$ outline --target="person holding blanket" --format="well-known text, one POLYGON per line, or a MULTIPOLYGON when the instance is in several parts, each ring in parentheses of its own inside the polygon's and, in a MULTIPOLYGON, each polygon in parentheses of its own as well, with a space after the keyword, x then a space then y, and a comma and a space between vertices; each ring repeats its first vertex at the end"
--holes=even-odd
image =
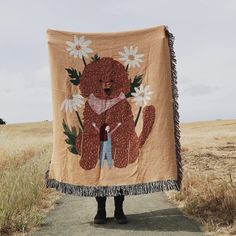
POLYGON ((122 123, 118 123, 116 127, 110 132, 110 128, 108 124, 104 123, 99 130, 95 123, 92 124, 97 131, 100 132, 100 142, 101 146, 100 157, 100 167, 103 167, 104 165, 105 155, 106 155, 108 162, 109 167, 111 170, 112 166, 112 157, 111 140, 111 135, 121 124, 122 123))
MULTIPOLYGON (((100 152, 100 167, 104 167, 104 162, 105 156, 107 156, 108 164, 110 170, 112 167, 112 161, 111 136, 114 131, 121 125, 120 121, 115 128, 110 132, 110 128, 108 124, 104 123, 101 127, 99 131, 99 129, 94 122, 92 124, 95 129, 100 133, 100 141, 101 145, 100 152)), ((118 223, 123 224, 127 223, 127 218, 124 213, 123 211, 123 207, 124 195, 122 194, 122 190, 120 191, 121 195, 114 196, 115 208, 114 217, 117 221, 118 223)), ((98 204, 97 214, 94 218, 94 223, 99 224, 107 223, 106 222, 106 212, 105 207, 106 201, 106 197, 97 197, 99 196, 95 197, 98 204)))

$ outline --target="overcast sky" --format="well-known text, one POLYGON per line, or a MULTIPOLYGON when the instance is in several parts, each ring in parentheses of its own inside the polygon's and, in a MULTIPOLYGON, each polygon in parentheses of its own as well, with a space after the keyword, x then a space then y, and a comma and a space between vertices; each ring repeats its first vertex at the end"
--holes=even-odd
POLYGON ((38 1, 22 0, 8 1, 0 0, 0 31, 1 37, 0 46, 0 116, 8 123, 13 123, 52 120, 52 107, 46 32, 48 28, 60 30, 83 32, 112 32, 137 29, 162 25, 167 25, 169 29, 175 36, 175 50, 177 62, 180 122, 222 119, 236 119, 236 30, 235 26, 236 20, 236 1, 232 0, 201 0, 171 1, 165 0, 161 1, 155 0, 83 0, 65 0, 44 0, 38 1))

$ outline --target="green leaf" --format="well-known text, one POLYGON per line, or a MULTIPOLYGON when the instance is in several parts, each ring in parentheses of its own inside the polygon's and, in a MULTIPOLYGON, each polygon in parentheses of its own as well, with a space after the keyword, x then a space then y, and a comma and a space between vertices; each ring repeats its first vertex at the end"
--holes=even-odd
POLYGON ((72 134, 76 137, 77 136, 76 133, 76 127, 72 127, 72 134))
POLYGON ((132 97, 133 97, 131 93, 135 92, 135 88, 139 87, 141 85, 142 81, 142 76, 144 75, 136 75, 130 84, 130 92, 125 95, 127 97, 125 98, 132 97))
POLYGON ((65 68, 65 69, 68 73, 69 77, 73 79, 69 81, 74 85, 79 85, 80 81, 81 74, 79 71, 79 74, 78 74, 76 69, 72 68, 65 68))
POLYGON ((70 81, 73 85, 77 85, 75 86, 79 85, 80 81, 77 79, 73 80, 70 80, 70 81))
MULTIPOLYGON (((69 151, 73 153, 74 154, 78 154, 78 153, 75 146, 76 145, 76 141, 77 133, 76 127, 73 126, 71 130, 70 129, 66 123, 64 119, 63 120, 63 124, 62 122, 64 130, 63 134, 64 133, 67 137, 65 140, 66 143, 70 145, 70 146, 67 147, 69 151)), ((80 135, 82 133, 82 129, 79 127, 78 135, 80 135)))
POLYGON ((76 145, 75 140, 76 139, 72 139, 69 138, 65 139, 65 141, 66 143, 71 145, 74 146, 76 145))
POLYGON ((65 68, 66 72, 67 71, 70 78, 79 78, 79 76, 76 69, 75 69, 71 67, 72 68, 65 68))
POLYGON ((65 138, 65 142, 68 144, 73 145, 75 144, 71 141, 72 140, 68 138, 66 140, 65 138))
POLYGON ((65 131, 65 132, 69 133, 70 131, 70 130, 64 120, 63 118, 63 127, 65 131))
POLYGON ((69 146, 68 149, 71 153, 75 154, 79 154, 78 153, 75 146, 69 146))
POLYGON ((99 60, 100 58, 97 53, 92 57, 91 56, 91 60, 94 62, 99 60))
POLYGON ((74 135, 70 133, 64 132, 65 135, 69 138, 71 143, 74 144, 75 144, 76 137, 74 135))
POLYGON ((74 128, 73 126, 71 131, 65 122, 63 118, 63 123, 64 133, 69 139, 71 141, 67 141, 71 144, 75 145, 76 135, 77 137, 76 132, 77 134, 76 129, 75 126, 74 128))

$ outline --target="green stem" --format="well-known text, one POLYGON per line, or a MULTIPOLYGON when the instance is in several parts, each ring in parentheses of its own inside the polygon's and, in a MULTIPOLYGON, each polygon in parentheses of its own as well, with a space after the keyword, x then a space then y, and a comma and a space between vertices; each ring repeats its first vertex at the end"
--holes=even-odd
POLYGON ((87 64, 86 63, 84 56, 82 56, 82 58, 85 68, 87 64))
POLYGON ((84 127, 81 119, 78 112, 76 111, 75 111, 77 115, 77 117, 79 121, 80 125, 82 129, 83 131, 84 129, 84 127))
POLYGON ((138 115, 137 116, 135 120, 135 127, 137 123, 141 112, 142 107, 139 107, 138 115))
POLYGON ((125 70, 128 71, 129 64, 128 63, 125 70))

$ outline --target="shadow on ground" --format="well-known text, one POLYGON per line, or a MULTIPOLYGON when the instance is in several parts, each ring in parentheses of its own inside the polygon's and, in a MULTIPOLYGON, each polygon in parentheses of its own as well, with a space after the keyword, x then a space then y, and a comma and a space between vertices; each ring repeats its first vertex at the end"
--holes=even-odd
POLYGON ((93 220, 97 209, 97 203, 95 198, 87 197, 81 197, 70 195, 65 195, 59 200, 55 209, 51 210, 38 229, 30 234, 28 235, 37 236, 47 236, 56 235, 61 236, 100 235, 104 236, 125 235, 133 235, 137 236, 141 235, 170 236, 174 235, 187 236, 191 236, 204 235, 200 228, 199 224, 193 220, 186 217, 172 204, 168 201, 165 193, 155 193, 151 194, 130 196, 125 196, 124 207, 124 211, 129 221, 127 224, 120 225, 113 219, 114 209, 114 201, 112 197, 107 197, 106 207, 108 220, 106 224, 100 225, 93 224, 93 220))
MULTIPOLYGON (((124 225, 117 224, 113 217, 108 217, 108 221, 107 224, 101 225, 95 225, 95 227, 99 228, 123 230, 146 231, 171 231, 175 232, 179 231, 194 232, 201 232, 200 226, 193 220, 190 219, 183 216, 177 208, 173 208, 169 209, 164 209, 150 212, 146 212, 138 214, 126 214, 129 220, 129 223, 124 225)), ((85 224, 89 223, 92 226, 94 226, 93 220, 85 224)))

